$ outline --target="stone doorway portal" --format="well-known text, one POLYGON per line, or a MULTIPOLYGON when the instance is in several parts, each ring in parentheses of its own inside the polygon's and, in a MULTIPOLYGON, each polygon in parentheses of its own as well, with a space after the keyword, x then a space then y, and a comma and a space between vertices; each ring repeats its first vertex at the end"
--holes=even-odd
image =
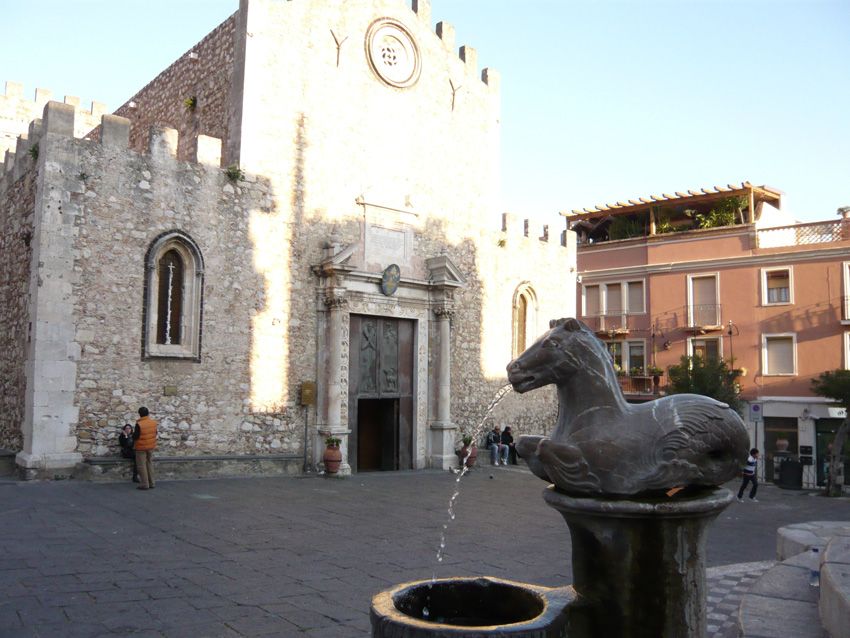
POLYGON ((414 456, 413 397, 414 321, 352 314, 350 318, 349 387, 349 462, 353 471, 388 470, 401 470, 412 469, 414 456))

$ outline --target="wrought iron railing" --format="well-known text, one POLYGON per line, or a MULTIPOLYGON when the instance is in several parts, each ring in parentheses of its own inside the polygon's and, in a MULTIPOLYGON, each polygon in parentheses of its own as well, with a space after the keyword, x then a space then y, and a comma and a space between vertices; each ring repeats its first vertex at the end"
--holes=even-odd
POLYGON ((588 327, 597 332, 628 332, 637 329, 638 315, 618 312, 601 315, 587 316, 580 318, 588 327))
POLYGON ((624 394, 658 394, 658 387, 654 384, 652 375, 622 375, 617 378, 624 394))
POLYGON ((850 240, 850 220, 837 220, 835 221, 805 223, 772 228, 758 229, 757 234, 757 247, 762 248, 830 243, 845 240, 850 240))

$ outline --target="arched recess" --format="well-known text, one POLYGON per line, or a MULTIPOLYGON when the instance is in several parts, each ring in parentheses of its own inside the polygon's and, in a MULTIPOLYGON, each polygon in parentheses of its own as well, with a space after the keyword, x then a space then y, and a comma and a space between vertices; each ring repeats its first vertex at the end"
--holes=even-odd
POLYGON ((537 327, 538 305, 537 295, 530 283, 526 281, 520 284, 515 291, 513 296, 512 339, 512 354, 514 358, 522 353, 532 342, 536 337, 538 333, 537 327))
POLYGON ((200 249, 190 236, 178 230, 170 230, 156 237, 148 249, 145 260, 144 321, 143 336, 143 357, 148 358, 175 358, 200 360, 202 323, 203 276, 204 272, 203 259, 200 249))

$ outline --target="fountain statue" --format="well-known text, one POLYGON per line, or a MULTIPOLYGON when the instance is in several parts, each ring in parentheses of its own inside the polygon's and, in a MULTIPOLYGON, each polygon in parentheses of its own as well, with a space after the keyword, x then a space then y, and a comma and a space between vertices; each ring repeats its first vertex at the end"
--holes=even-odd
POLYGON ((492 579, 448 579, 406 584, 374 597, 372 609, 373 637, 491 636, 565 636, 587 638, 594 636, 691 638, 706 634, 705 577, 705 532, 707 527, 732 500, 732 493, 717 486, 736 477, 745 460, 750 439, 739 415, 725 404, 700 395, 685 394, 668 396, 639 405, 627 404, 620 390, 609 353, 593 332, 574 318, 551 321, 550 330, 507 366, 508 379, 520 394, 552 383, 558 387, 559 419, 550 437, 522 436, 516 448, 534 474, 551 484, 544 492, 544 501, 561 513, 571 531, 573 587, 551 589, 492 579), (508 590, 516 601, 517 616, 497 619, 477 610, 492 609, 497 591, 503 599, 508 590), (456 607, 457 600, 467 601, 468 607, 456 607))

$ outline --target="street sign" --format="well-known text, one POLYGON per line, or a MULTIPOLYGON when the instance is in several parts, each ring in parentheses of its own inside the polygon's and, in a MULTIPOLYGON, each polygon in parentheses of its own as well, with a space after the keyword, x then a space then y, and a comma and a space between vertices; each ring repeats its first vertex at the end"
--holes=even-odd
POLYGON ((759 422, 763 420, 763 403, 750 403, 750 420, 754 422, 759 422))

